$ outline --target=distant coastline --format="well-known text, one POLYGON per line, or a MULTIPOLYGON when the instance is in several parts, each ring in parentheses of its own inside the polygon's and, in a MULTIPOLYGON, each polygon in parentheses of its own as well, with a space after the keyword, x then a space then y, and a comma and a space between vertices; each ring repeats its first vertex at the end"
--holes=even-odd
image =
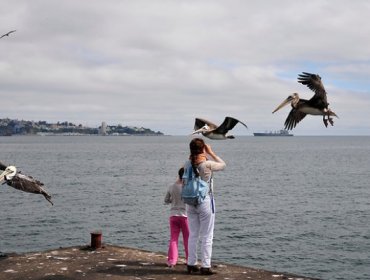
POLYGON ((77 125, 68 121, 53 123, 49 123, 45 121, 31 121, 12 119, 7 118, 5 119, 0 119, 0 136, 25 135, 54 136, 76 136, 89 135, 112 136, 129 136, 133 135, 140 136, 163 136, 164 134, 159 131, 154 131, 148 128, 140 127, 116 125, 109 125, 104 122, 98 127, 89 127, 79 124, 77 125))

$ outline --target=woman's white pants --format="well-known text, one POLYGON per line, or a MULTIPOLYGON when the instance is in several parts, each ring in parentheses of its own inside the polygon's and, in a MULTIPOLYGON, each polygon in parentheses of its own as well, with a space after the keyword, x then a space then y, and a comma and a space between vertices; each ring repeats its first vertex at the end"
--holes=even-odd
POLYGON ((196 207, 187 205, 187 211, 190 234, 189 233, 188 249, 189 253, 188 260, 188 265, 197 265, 197 250, 198 240, 200 240, 201 258, 201 266, 205 268, 210 268, 211 266, 212 247, 215 217, 214 199, 209 196, 207 196, 205 200, 201 204, 196 207))

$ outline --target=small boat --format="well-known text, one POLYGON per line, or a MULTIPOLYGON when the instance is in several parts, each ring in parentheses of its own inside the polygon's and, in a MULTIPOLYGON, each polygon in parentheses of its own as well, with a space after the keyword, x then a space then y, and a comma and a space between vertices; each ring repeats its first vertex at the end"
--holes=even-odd
POLYGON ((257 132, 253 133, 255 137, 256 136, 292 136, 294 135, 288 132, 290 131, 283 129, 282 130, 276 131, 272 132, 274 131, 266 132, 257 132))

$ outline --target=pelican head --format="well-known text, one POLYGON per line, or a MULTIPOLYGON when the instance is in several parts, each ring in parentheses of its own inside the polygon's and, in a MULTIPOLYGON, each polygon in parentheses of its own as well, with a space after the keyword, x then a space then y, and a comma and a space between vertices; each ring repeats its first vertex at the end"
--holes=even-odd
POLYGON ((15 166, 8 166, 0 175, 0 181, 1 181, 5 179, 7 180, 11 180, 16 174, 17 170, 15 166))
POLYGON ((282 108, 288 104, 291 103, 292 107, 294 107, 298 104, 299 100, 299 96, 298 93, 293 93, 293 94, 289 96, 271 113, 274 113, 282 108))
POLYGON ((194 131, 192 134, 192 135, 206 132, 210 130, 209 126, 206 124, 204 126, 199 129, 194 131))

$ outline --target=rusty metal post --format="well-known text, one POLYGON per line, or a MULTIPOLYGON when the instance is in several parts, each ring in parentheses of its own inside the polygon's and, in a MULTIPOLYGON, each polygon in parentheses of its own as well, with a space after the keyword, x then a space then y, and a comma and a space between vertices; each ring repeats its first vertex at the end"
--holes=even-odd
POLYGON ((94 249, 98 249, 102 247, 102 232, 100 231, 93 231, 95 232, 91 232, 91 248, 94 249))

